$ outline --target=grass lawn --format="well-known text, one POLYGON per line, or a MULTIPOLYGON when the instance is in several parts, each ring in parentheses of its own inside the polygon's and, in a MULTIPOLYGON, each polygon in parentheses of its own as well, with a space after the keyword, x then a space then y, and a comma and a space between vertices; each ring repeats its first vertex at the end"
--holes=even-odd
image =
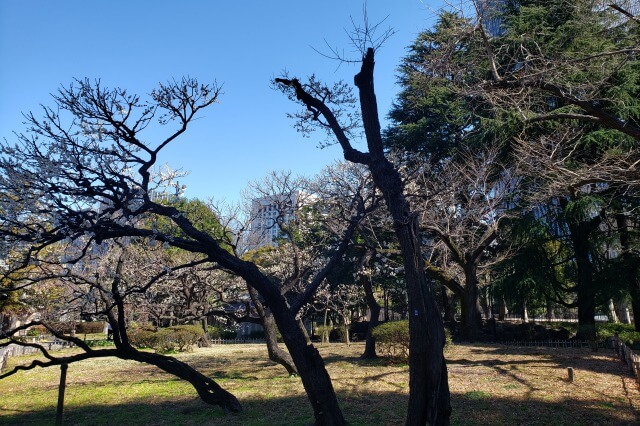
MULTIPOLYGON (((176 356, 212 377, 241 400, 246 410, 241 414, 229 414, 200 402, 190 385, 147 365, 116 359, 89 360, 69 366, 65 404, 65 424, 96 425, 305 425, 312 423, 313 417, 300 380, 287 377, 284 369, 268 361, 265 347, 261 345, 219 345, 176 356)), ((592 352, 588 349, 525 348, 482 345, 456 345, 447 351, 453 410, 452 423, 458 425, 640 425, 640 393, 634 380, 609 349, 592 352), (575 382, 567 382, 567 367, 574 367, 575 382)), ((404 423, 408 389, 408 366, 387 365, 384 360, 363 362, 357 358, 363 350, 363 344, 319 346, 350 425, 400 425, 404 423)), ((0 382, 0 424, 54 424, 60 369, 50 368, 21 372, 0 382)), ((27 362, 29 357, 10 358, 10 365, 27 362)))

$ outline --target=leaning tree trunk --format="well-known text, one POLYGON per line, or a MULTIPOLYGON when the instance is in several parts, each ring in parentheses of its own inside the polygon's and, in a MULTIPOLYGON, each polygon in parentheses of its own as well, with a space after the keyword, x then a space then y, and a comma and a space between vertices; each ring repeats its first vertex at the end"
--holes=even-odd
MULTIPOLYGON (((369 153, 364 153, 353 148, 347 135, 334 114, 324 101, 311 95, 297 79, 275 79, 278 83, 293 89, 296 97, 318 119, 320 115, 327 121, 322 124, 331 128, 343 150, 344 158, 349 161, 367 165, 377 187, 381 190, 394 222, 395 231, 400 244, 405 270, 405 279, 409 300, 410 318, 409 322, 410 340, 410 393, 407 420, 408 425, 425 425, 428 421, 431 425, 448 424, 451 410, 446 365, 443 355, 444 339, 444 329, 432 282, 427 280, 421 250, 417 215, 412 211, 404 195, 404 185, 398 170, 386 157, 382 139, 373 79, 374 61, 374 48, 368 48, 362 60, 360 72, 355 76, 354 81, 359 93, 361 115, 369 153)), ((293 351, 299 351, 291 340, 287 345, 301 374, 303 369, 293 351)), ((282 324, 278 321, 281 332, 285 335, 282 324)))
POLYGON ((271 311, 263 306, 258 297, 256 290, 249 286, 248 287, 249 293, 257 312, 264 330, 266 344, 267 346, 269 359, 283 366, 287 371, 289 375, 297 375, 298 372, 290 355, 286 352, 282 350, 278 344, 277 337, 277 328, 271 311))
POLYGON ((327 372, 322 358, 316 348, 311 344, 307 344, 304 335, 298 326, 295 316, 287 309, 286 300, 282 299, 270 306, 282 336, 297 369, 312 406, 317 425, 342 425, 346 424, 337 400, 330 377, 327 372))
MULTIPOLYGON (((118 273, 112 284, 112 293, 116 306, 117 316, 111 311, 107 312, 108 321, 112 328, 114 343, 116 347, 117 356, 123 359, 133 360, 153 365, 168 373, 187 381, 194 387, 200 397, 205 403, 220 406, 226 411, 236 412, 241 411, 242 407, 236 397, 221 387, 213 380, 199 372, 187 364, 172 357, 150 352, 143 352, 136 349, 130 344, 125 319, 125 306, 124 301, 119 291, 120 273, 118 273)), ((122 256, 118 261, 117 272, 121 272, 122 262, 122 256)))
POLYGON ((367 331, 365 343, 365 350, 361 357, 363 359, 371 359, 377 357, 375 345, 375 338, 373 334, 373 330, 379 323, 379 317, 381 309, 380 305, 376 301, 373 289, 369 267, 370 260, 373 255, 373 250, 366 249, 365 253, 361 259, 358 275, 358 279, 364 290, 366 303, 370 313, 369 325, 367 331))

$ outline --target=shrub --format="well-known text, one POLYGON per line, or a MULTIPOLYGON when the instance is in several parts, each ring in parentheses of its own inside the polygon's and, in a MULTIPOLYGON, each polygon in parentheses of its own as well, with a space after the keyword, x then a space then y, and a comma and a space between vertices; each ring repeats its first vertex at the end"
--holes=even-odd
POLYGON ((632 332, 635 330, 633 324, 613 323, 598 323, 596 327, 597 327, 597 335, 599 339, 605 340, 612 337, 616 334, 620 335, 624 333, 632 332))
POLYGON ((155 348, 157 338, 155 329, 146 327, 139 327, 133 328, 133 327, 128 330, 128 335, 130 343, 135 347, 140 348, 155 348))
POLYGON ((89 322, 81 322, 76 324, 76 333, 81 334, 92 334, 103 333, 104 329, 105 323, 104 321, 93 321, 89 322))
POLYGON ((377 347, 381 355, 391 358, 406 362, 409 356, 409 327, 408 320, 397 321, 389 322, 379 325, 373 329, 373 334, 376 340, 377 347))
POLYGON ((619 333, 619 339, 628 346, 634 349, 640 349, 640 332, 633 330, 624 331, 619 333))
POLYGON ((157 331, 149 328, 137 328, 129 330, 129 339, 132 345, 139 348, 153 348, 157 353, 183 352, 191 350, 196 343, 204 337, 204 330, 198 325, 179 325, 166 328, 159 328, 157 331))
POLYGON ((168 338, 176 345, 178 352, 190 351, 194 345, 196 345, 198 341, 204 337, 204 331, 200 325, 179 325, 163 329, 168 331, 168 338))
POLYGON ((453 347, 453 340, 451 331, 449 328, 445 327, 444 329, 445 339, 445 348, 450 348, 452 345, 453 347))

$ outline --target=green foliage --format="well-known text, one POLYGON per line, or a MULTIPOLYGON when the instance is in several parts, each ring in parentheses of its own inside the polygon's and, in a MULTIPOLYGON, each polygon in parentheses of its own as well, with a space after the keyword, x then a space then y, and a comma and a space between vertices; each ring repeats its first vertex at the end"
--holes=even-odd
POLYGON ((190 351, 197 342, 204 337, 204 332, 201 326, 195 325, 179 325, 166 328, 160 328, 156 330, 149 328, 138 328, 129 330, 129 339, 132 345, 139 348, 151 348, 160 353, 183 352, 190 351))
POLYGON ((409 352, 409 322, 407 320, 389 322, 379 325, 373 329, 373 335, 376 340, 376 345, 378 350, 381 355, 404 362, 408 362, 409 352))
POLYGON ((220 339, 222 334, 222 328, 214 326, 207 326, 207 330, 206 332, 210 339, 220 339))
POLYGON ((640 332, 633 330, 625 331, 619 333, 619 339, 628 346, 636 349, 640 349, 640 332))
POLYGON ((640 343, 640 332, 635 331, 633 324, 613 323, 599 323, 597 326, 597 339, 604 340, 611 338, 617 334, 620 340, 627 345, 635 347, 640 343))
MULTIPOLYGON (((470 45, 474 43, 473 39, 462 35, 472 27, 471 22, 454 13, 445 12, 440 15, 437 23, 433 29, 422 32, 409 48, 409 54, 403 60, 400 66, 399 84, 403 87, 388 115, 395 124, 385 132, 385 143, 390 147, 417 154, 435 164, 441 160, 450 157, 459 146, 479 124, 483 108, 476 98, 461 96, 456 87, 461 84, 477 85, 483 78, 476 73, 477 69, 469 69, 464 73, 457 73, 453 70, 460 69, 461 64, 470 60, 469 56, 475 51, 470 45), (425 72, 415 72, 426 67, 425 72)), ((474 55, 475 59, 482 61, 482 55, 474 55)))
MULTIPOLYGON (((226 249, 231 250, 229 246, 225 243, 231 240, 231 234, 221 225, 219 219, 214 211, 203 201, 195 199, 178 198, 164 202, 164 204, 175 208, 189 219, 192 224, 198 230, 206 233, 221 243, 221 246, 226 249)), ((172 235, 183 238, 187 237, 185 233, 167 217, 161 216, 156 216, 151 219, 151 223, 160 233, 172 235)))

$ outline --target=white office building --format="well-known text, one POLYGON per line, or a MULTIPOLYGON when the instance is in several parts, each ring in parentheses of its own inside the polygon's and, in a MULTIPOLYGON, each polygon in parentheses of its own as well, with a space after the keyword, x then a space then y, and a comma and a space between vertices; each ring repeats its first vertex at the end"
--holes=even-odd
POLYGON ((270 245, 277 245, 277 240, 281 235, 281 229, 280 225, 288 222, 292 219, 300 201, 300 193, 295 193, 284 195, 278 195, 263 197, 252 200, 250 224, 248 242, 248 246, 252 249, 270 245))

